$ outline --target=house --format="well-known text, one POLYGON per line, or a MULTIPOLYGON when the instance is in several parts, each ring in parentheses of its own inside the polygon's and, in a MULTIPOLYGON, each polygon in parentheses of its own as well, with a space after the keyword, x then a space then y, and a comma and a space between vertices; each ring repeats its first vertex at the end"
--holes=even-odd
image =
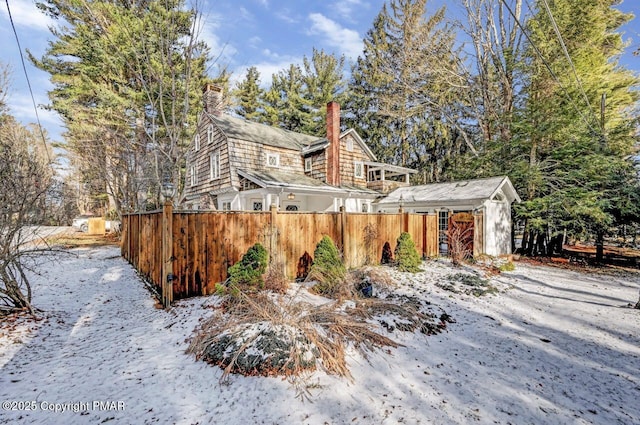
POLYGON ((451 223, 451 218, 456 216, 469 218, 481 216, 481 220, 475 219, 475 223, 481 223, 481 232, 475 231, 476 236, 481 238, 475 242, 481 245, 476 252, 497 256, 511 253, 511 206, 513 202, 520 202, 520 197, 507 176, 443 183, 438 183, 416 186, 398 188, 374 203, 374 210, 381 212, 395 212, 402 207, 406 212, 438 214, 438 224, 440 251, 444 255, 448 249, 447 232, 451 223))
POLYGON ((376 157, 354 129, 340 133, 340 109, 338 103, 330 102, 327 106, 327 137, 316 137, 248 121, 222 113, 220 106, 222 97, 221 89, 209 83, 204 89, 204 109, 200 116, 196 133, 187 157, 187 169, 184 196, 181 203, 185 208, 254 211, 267 211, 272 204, 284 211, 304 211, 327 212, 339 211, 342 206, 348 212, 372 212, 373 204, 381 195, 399 187, 409 186, 409 177, 415 170, 378 162, 376 157))

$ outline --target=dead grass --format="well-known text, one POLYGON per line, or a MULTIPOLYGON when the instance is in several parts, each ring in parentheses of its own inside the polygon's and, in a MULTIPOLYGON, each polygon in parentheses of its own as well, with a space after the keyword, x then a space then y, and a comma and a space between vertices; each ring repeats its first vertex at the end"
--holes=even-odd
POLYGON ((60 235, 56 235, 48 238, 46 238, 46 243, 50 246, 65 248, 91 247, 98 246, 118 245, 120 242, 120 237, 114 234, 98 235, 90 235, 85 233, 77 232, 72 233, 68 232, 60 235))
POLYGON ((376 332, 373 325, 365 321, 363 317, 346 313, 339 302, 332 301, 322 305, 314 305, 297 300, 295 296, 280 296, 261 292, 250 294, 242 294, 236 298, 228 297, 222 305, 222 309, 201 325, 187 350, 198 358, 219 365, 224 371, 221 380, 226 381, 230 373, 241 373, 247 375, 257 374, 267 376, 279 375, 288 377, 297 389, 305 388, 305 373, 319 366, 328 373, 352 379, 345 358, 345 348, 352 346, 366 357, 368 351, 384 347, 399 347, 398 343, 376 332), (224 338, 251 323, 267 323, 271 328, 288 329, 291 335, 301 336, 306 344, 298 344, 293 341, 287 341, 290 348, 287 360, 273 367, 263 367, 246 370, 238 362, 243 352, 255 349, 251 341, 247 341, 237 348, 229 357, 212 359, 209 355, 212 347, 224 338), (310 346, 320 361, 308 364, 310 346))

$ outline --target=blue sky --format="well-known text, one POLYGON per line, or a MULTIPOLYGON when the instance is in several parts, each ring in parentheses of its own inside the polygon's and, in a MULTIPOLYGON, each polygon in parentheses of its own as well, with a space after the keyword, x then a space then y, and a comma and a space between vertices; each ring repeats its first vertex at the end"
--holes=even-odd
MULTIPOLYGON (((220 63, 225 63, 237 78, 242 78, 247 67, 256 66, 261 74, 263 83, 268 82, 271 75, 293 63, 302 63, 302 56, 311 56, 313 47, 338 54, 344 54, 349 61, 355 60, 362 50, 362 40, 385 0, 306 0, 198 0, 204 15, 204 24, 201 37, 211 46, 213 55, 221 54, 220 63)), ((6 5, 3 0, 0 10, 1 61, 9 64, 13 72, 9 97, 9 103, 12 113, 24 123, 35 122, 35 114, 20 60, 18 48, 9 22, 6 5)), ((52 22, 37 10, 33 0, 8 0, 23 51, 28 49, 39 57, 44 53, 51 36, 47 28, 52 22)), ((624 11, 633 13, 638 17, 623 28, 624 38, 633 43, 629 50, 640 48, 640 0, 625 0, 619 8, 624 11)), ((37 105, 48 103, 47 93, 52 87, 49 81, 49 75, 36 69, 27 62, 27 69, 37 105)), ((54 141, 61 141, 61 134, 64 130, 56 114, 39 108, 40 120, 54 141)), ((640 57, 626 54, 621 61, 625 67, 640 73, 640 57)), ((456 14, 461 10, 458 1, 448 0, 450 12, 456 14)), ((435 10, 436 5, 442 4, 446 0, 436 0, 428 3, 429 10, 435 10)))

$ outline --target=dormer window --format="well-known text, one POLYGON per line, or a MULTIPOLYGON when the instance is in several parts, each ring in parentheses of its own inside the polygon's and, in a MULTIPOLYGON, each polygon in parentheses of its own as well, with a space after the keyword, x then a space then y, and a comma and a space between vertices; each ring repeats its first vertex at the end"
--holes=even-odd
POLYGON ((273 153, 267 153, 267 161, 266 165, 269 167, 279 167, 280 163, 279 158, 279 154, 273 153))
POLYGON ((312 159, 310 156, 309 158, 305 158, 304 163, 304 171, 307 172, 311 172, 312 170, 312 159))
POLYGON ((194 145, 194 149, 195 151, 199 151, 200 147, 200 135, 198 132, 195 136, 194 145))
POLYGON ((209 144, 213 142, 213 125, 211 124, 209 124, 207 128, 207 141, 209 144))
POLYGON ((346 150, 350 152, 352 152, 354 148, 353 139, 350 137, 348 137, 346 141, 346 150))

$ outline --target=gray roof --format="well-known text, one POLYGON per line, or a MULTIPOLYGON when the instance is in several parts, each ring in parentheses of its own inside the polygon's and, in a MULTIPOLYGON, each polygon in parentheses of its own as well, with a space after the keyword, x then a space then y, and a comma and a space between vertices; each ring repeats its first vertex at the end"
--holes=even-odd
POLYGON ((378 192, 369 189, 350 186, 342 186, 338 187, 329 185, 323 181, 310 177, 306 175, 276 170, 239 170, 240 175, 247 178, 262 187, 276 187, 285 188, 289 190, 314 191, 329 192, 336 194, 354 192, 376 196, 378 192))
POLYGON ((402 202, 406 205, 417 204, 444 205, 448 203, 457 203, 467 201, 483 201, 491 198, 501 189, 510 202, 517 201, 521 201, 509 179, 505 176, 491 177, 491 178, 458 181, 445 183, 436 183, 424 185, 397 188, 384 198, 379 201, 379 204, 399 204, 401 196, 402 202))
POLYGON ((306 147, 323 141, 326 142, 326 139, 286 130, 259 123, 252 122, 241 118, 233 117, 227 114, 215 115, 207 114, 210 118, 225 134, 229 138, 253 142, 271 146, 299 151, 306 147))

